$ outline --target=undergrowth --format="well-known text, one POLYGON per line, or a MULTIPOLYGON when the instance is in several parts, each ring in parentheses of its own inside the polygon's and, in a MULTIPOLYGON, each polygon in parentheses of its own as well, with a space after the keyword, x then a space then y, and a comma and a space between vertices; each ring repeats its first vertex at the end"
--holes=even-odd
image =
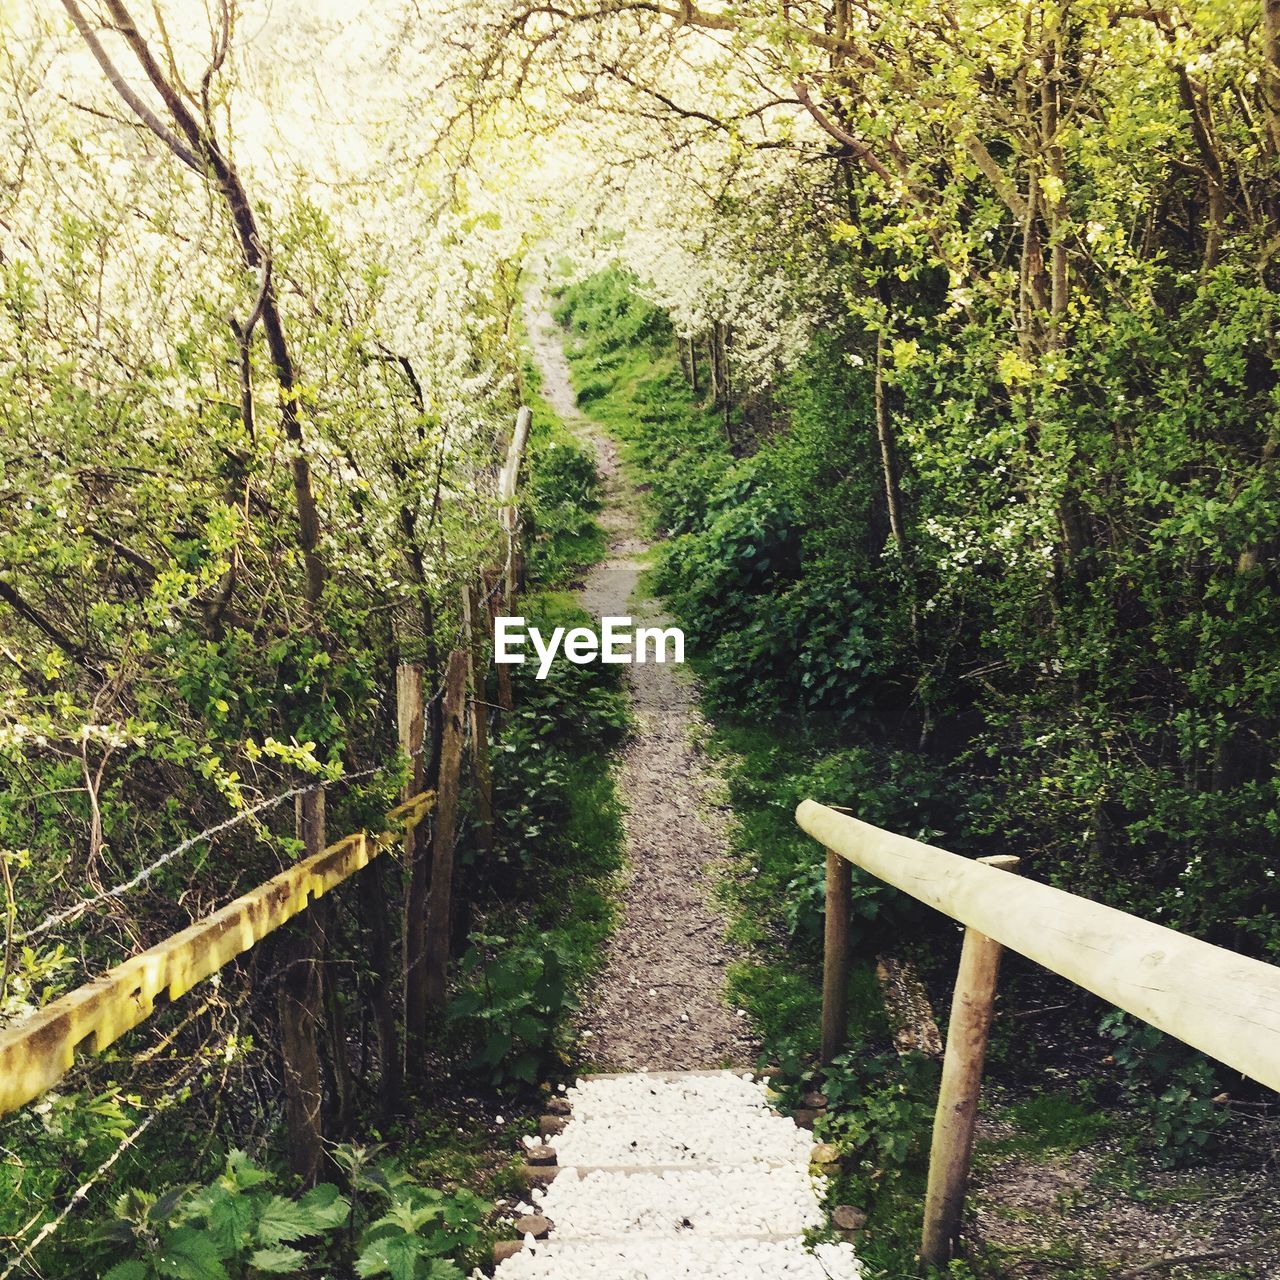
MULTIPOLYGON (((728 998, 748 1012, 767 1061, 782 1068, 777 1087, 790 1105, 818 1087, 834 1104, 816 1132, 842 1151, 842 1172, 832 1184, 831 1203, 856 1204, 871 1215, 857 1245, 869 1275, 914 1276, 938 1070, 934 1063, 894 1052, 874 966, 881 951, 917 962, 938 1008, 945 1011, 959 947, 959 929, 855 868, 848 1051, 826 1070, 818 1066, 824 868, 822 850, 794 824, 794 806, 804 797, 847 807, 873 824, 973 856, 992 852, 993 814, 1010 804, 960 756, 923 752, 901 732, 911 694, 900 671, 884 664, 884 628, 906 625, 876 604, 870 590, 896 592, 892 559, 867 559, 866 531, 874 517, 872 491, 853 479, 859 469, 875 475, 871 438, 847 440, 847 423, 867 414, 856 382, 817 347, 813 364, 781 389, 788 428, 760 440, 752 456, 737 457, 718 411, 696 401, 679 361, 670 325, 621 272, 607 272, 563 289, 557 314, 570 333, 569 358, 581 404, 621 443, 624 463, 648 498, 650 522, 665 541, 650 578, 684 628, 712 728, 707 748, 720 758, 733 811, 731 864, 721 887, 735 937, 749 953, 729 971, 728 998), (833 439, 849 453, 831 479, 833 439)), ((1126 1019, 1100 1021, 1106 1008, 1053 986, 1046 1005, 1066 1001, 1052 1037, 1032 1038, 998 1020, 991 1060, 1009 1102, 993 1109, 1007 1137, 980 1144, 981 1158, 1053 1159, 1107 1141, 1135 1159, 1175 1164, 1201 1158, 1212 1147, 1223 1113, 1210 1099, 1217 1082, 1206 1062, 1126 1019), (1042 1082, 1063 1042, 1077 1042, 1075 1086, 1045 1093, 1042 1082), (1100 1063, 1112 1073, 1093 1083, 1100 1063)), ((978 1254, 951 1265, 955 1277, 999 1275, 999 1259, 978 1254)), ((1016 966, 1003 984, 1005 1001, 1040 988, 1016 966)), ((1063 1276, 1092 1274, 1063 1254, 1063 1276)))
MULTIPOLYGON (((528 667, 515 669, 516 706, 493 735, 496 841, 490 853, 477 842, 472 794, 464 792, 457 851, 458 898, 470 938, 453 976, 449 1015, 414 1076, 402 1115, 379 1117, 377 1099, 361 1098, 354 1140, 332 1150, 327 1183, 305 1195, 286 1171, 275 1133, 258 1138, 251 1156, 230 1148, 220 1131, 189 1134, 180 1106, 171 1125, 153 1127, 128 1148, 107 1185, 128 1190, 98 1204, 96 1220, 73 1221, 40 1256, 44 1275, 110 1275, 113 1280, 219 1280, 260 1275, 394 1277, 398 1280, 451 1280, 483 1261, 493 1240, 488 1202, 521 1196, 516 1157, 520 1138, 536 1130, 540 1081, 565 1077, 578 1060, 570 1024, 579 994, 597 969, 615 921, 615 880, 623 855, 621 816, 610 749, 627 730, 628 715, 617 667, 556 663, 547 679, 536 681, 528 667)), ((518 606, 535 626, 580 625, 590 619, 561 588, 605 551, 593 458, 536 392, 536 371, 525 374, 534 415, 528 450, 525 492, 529 590, 518 606)), ((145 1112, 141 1097, 65 1098, 56 1091, 16 1118, 29 1154, 73 1144, 87 1167, 111 1153, 145 1112)), ((29 1159, 23 1165, 0 1164, 0 1230, 8 1230, 73 1187, 71 1170, 29 1159)))

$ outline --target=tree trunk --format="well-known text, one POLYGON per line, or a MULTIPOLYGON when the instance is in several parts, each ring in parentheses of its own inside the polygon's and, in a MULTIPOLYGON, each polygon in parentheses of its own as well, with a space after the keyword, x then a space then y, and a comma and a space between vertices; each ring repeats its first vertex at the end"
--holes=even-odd
POLYGON ((391 935, 389 925, 392 917, 382 877, 382 858, 357 876, 361 908, 368 935, 368 955, 371 974, 369 994, 380 1063, 379 1111, 384 1123, 394 1115, 400 1103, 403 1074, 391 981, 394 961, 391 935))
POLYGON ((730 363, 729 358, 730 326, 726 323, 720 326, 720 359, 723 405, 723 427, 726 438, 731 447, 735 446, 731 420, 732 400, 730 363))
MULTIPOLYGON (((426 1038, 427 1014, 425 955, 427 904, 430 874, 422 832, 424 824, 415 824, 404 833, 405 875, 402 960, 406 1061, 418 1061, 426 1038)), ((409 757, 409 768, 400 798, 406 801, 424 790, 425 774, 424 750, 425 728, 422 667, 406 663, 397 668, 397 720, 399 747, 409 757)))
POLYGON ((486 701, 485 675, 488 667, 487 614, 481 608, 479 594, 474 586, 468 585, 464 590, 464 614, 468 652, 468 674, 472 761, 477 800, 477 842, 482 854, 491 855, 494 845, 494 824, 492 776, 488 736, 488 707, 486 701))
POLYGON ((1273 155, 1280 156, 1280 0, 1263 0, 1264 65, 1262 79, 1262 97, 1265 109, 1267 134, 1273 155))

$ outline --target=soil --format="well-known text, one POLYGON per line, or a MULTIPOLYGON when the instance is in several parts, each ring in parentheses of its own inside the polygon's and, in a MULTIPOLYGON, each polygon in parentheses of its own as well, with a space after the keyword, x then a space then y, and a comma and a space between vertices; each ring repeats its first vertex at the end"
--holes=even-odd
MULTIPOLYGON (((988 1157, 980 1161, 973 1180, 971 1242, 983 1244, 1002 1260, 1001 1275, 1019 1280, 1049 1280, 1065 1273, 1118 1277, 1151 1275, 1176 1280, 1213 1276, 1280 1277, 1280 1239, 1275 1218, 1276 1187, 1262 1126, 1248 1125, 1235 1161, 1180 1171, 1165 1170, 1143 1161, 1122 1184, 1115 1175, 1116 1152, 1103 1143, 1071 1153, 988 1157)), ((988 1114, 979 1124, 979 1141, 998 1141, 1016 1132, 1008 1122, 988 1114)))
MULTIPOLYGON (((713 883, 725 857, 724 812, 714 799, 720 784, 709 761, 697 746, 702 730, 694 681, 684 666, 651 662, 624 667, 635 727, 622 754, 618 778, 625 811, 626 871, 619 922, 598 981, 586 1000, 581 1026, 585 1052, 598 1070, 678 1070, 753 1064, 758 1050, 745 1019, 723 1001, 724 972, 736 953, 724 938, 726 923, 712 903, 713 883)), ((561 332, 538 298, 529 300, 529 332, 545 398, 568 425, 595 450, 604 503, 600 519, 608 539, 607 556, 585 579, 579 601, 594 616, 632 617, 635 625, 671 625, 640 585, 643 558, 652 545, 643 535, 640 490, 621 467, 616 443, 578 410, 563 351, 561 332)))

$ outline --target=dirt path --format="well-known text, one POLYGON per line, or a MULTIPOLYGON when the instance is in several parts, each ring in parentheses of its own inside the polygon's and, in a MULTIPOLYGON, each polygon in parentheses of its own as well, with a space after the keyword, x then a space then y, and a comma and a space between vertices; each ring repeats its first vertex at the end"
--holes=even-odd
MULTIPOLYGON (((723 939, 724 922, 710 904, 712 874, 725 849, 722 817, 711 795, 716 781, 694 741, 700 723, 692 679, 684 667, 651 663, 625 667, 636 728, 623 753, 619 779, 625 808, 627 871, 621 921, 610 945, 606 964, 581 1020, 590 1056, 600 1070, 677 1069, 753 1064, 757 1052, 744 1021, 722 999, 725 965, 734 955, 723 939)), ((605 494, 601 521, 609 539, 608 557, 589 573, 579 599, 593 617, 627 616, 651 626, 663 620, 659 604, 636 589, 643 555, 649 546, 641 532, 641 499, 620 468, 616 444, 578 411, 558 328, 535 299, 530 301, 530 340, 542 377, 542 394, 569 425, 595 449, 605 494)))

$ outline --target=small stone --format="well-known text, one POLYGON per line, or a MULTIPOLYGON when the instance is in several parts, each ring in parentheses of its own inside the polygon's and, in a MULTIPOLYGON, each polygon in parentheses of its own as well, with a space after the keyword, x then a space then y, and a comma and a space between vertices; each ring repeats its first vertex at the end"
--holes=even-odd
POLYGON ((811 1165, 828 1166, 836 1164, 839 1159, 839 1151, 834 1145, 826 1143, 818 1143, 811 1149, 809 1160, 811 1165))
POLYGON ((558 1165, 548 1165, 538 1166, 527 1164, 521 1167, 520 1175, 525 1185, 534 1189, 547 1186, 555 1179, 559 1171, 558 1165))
POLYGON ((554 1148, 546 1143, 530 1147, 526 1151, 526 1158, 529 1164, 540 1166, 555 1165, 557 1161, 557 1155, 554 1148))
POLYGON ((546 1114, 541 1117, 539 1123, 539 1133, 544 1138, 556 1136, 564 1130, 568 1122, 565 1117, 552 1114, 546 1114))
POLYGON ((544 1239, 548 1236, 553 1225, 550 1220, 539 1214, 524 1215, 516 1221, 515 1228, 516 1232, 522 1237, 531 1236, 536 1240, 544 1239))
POLYGON ((523 1240, 510 1240, 496 1242, 493 1247, 493 1259, 495 1264, 499 1264, 521 1252, 523 1245, 523 1240))
POLYGON ((818 1116, 818 1112, 813 1109, 806 1108, 795 1111, 793 1117, 795 1123, 800 1127, 805 1129, 812 1130, 818 1116))
POLYGON ((548 1114, 561 1117, 568 1117, 571 1113, 571 1105, 567 1099, 561 1096, 557 1096, 548 1100, 546 1104, 546 1110, 548 1114))
POLYGON ((832 1213, 832 1220, 835 1227, 842 1231, 857 1231, 865 1227, 868 1220, 868 1214, 858 1207, 846 1205, 836 1206, 832 1213))

